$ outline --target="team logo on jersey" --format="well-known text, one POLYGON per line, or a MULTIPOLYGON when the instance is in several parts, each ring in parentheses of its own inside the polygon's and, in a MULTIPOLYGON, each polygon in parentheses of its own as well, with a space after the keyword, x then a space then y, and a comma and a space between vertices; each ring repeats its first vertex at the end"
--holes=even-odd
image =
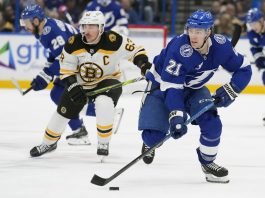
POLYGON ((186 44, 184 46, 183 44, 180 48, 180 54, 184 57, 190 57, 192 55, 193 51, 193 49, 190 45, 186 44))
POLYGON ((203 62, 201 63, 197 66, 196 65, 195 70, 200 70, 203 65, 203 62))
POLYGON ((103 71, 101 67, 95 63, 91 62, 84 62, 86 63, 82 63, 79 67, 79 72, 81 79, 85 82, 89 83, 93 82, 97 80, 103 76, 103 71))
POLYGON ((111 42, 115 42, 116 40, 116 35, 112 34, 109 35, 109 39, 111 42))
POLYGON ((75 39, 74 35, 73 37, 72 35, 68 40, 69 45, 70 44, 73 44, 75 39))
POLYGON ((43 31, 43 35, 46 35, 50 33, 51 29, 51 27, 49 26, 45 26, 47 27, 44 27, 43 31))
POLYGON ((222 35, 218 34, 216 34, 215 33, 214 38, 219 44, 224 44, 226 42, 226 38, 222 35))

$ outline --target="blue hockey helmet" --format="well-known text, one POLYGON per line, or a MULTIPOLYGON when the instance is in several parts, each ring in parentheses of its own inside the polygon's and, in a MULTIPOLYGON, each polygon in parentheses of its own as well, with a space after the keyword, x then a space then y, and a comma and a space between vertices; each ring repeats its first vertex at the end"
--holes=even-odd
POLYGON ((42 20, 46 17, 45 16, 44 12, 40 6, 36 4, 31 4, 33 5, 27 5, 23 11, 22 10, 21 18, 22 20, 29 19, 32 21, 35 18, 39 18, 37 19, 42 20))
POLYGON ((263 13, 259 10, 257 8, 253 8, 249 10, 246 16, 246 23, 251 23, 255 22, 259 20, 263 17, 263 13))
POLYGON ((109 5, 112 1, 113 0, 97 0, 97 3, 105 7, 109 5))
POLYGON ((213 27, 214 21, 212 14, 208 11, 201 10, 197 10, 191 14, 187 20, 186 27, 187 28, 195 28, 208 29, 212 27, 213 27))

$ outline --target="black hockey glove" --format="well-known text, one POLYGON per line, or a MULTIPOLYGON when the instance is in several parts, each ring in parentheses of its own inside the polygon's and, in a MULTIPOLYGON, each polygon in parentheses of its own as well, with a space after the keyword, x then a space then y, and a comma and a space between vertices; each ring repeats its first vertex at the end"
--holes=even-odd
POLYGON ((141 75, 145 76, 146 72, 152 67, 152 64, 149 62, 145 62, 147 63, 143 63, 140 67, 141 71, 141 75))
POLYGON ((70 76, 66 78, 62 80, 63 81, 66 87, 66 89, 70 98, 74 103, 82 105, 83 104, 84 106, 87 102, 87 97, 83 88, 81 85, 79 85, 76 79, 76 76, 70 76))
POLYGON ((83 89, 83 87, 76 82, 77 83, 71 84, 68 88, 67 86, 67 90, 69 94, 70 99, 75 103, 78 104, 84 104, 84 106, 87 102, 87 97, 83 89))

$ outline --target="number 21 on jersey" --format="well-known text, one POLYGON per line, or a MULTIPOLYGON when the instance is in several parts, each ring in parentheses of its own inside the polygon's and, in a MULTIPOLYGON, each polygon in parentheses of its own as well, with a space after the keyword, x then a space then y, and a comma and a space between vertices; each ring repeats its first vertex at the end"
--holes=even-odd
POLYGON ((171 59, 169 60, 169 64, 170 65, 166 66, 166 71, 170 74, 176 76, 178 76, 179 75, 180 67, 183 65, 180 63, 177 64, 175 60, 171 59))

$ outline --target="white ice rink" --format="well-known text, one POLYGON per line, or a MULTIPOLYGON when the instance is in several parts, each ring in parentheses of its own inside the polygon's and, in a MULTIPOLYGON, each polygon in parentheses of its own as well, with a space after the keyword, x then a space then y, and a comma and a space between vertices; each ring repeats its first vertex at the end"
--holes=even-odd
POLYGON ((56 151, 38 158, 29 158, 29 151, 32 147, 40 143, 46 126, 55 108, 48 95, 49 91, 31 92, 22 97, 16 90, 0 89, 0 198, 95 198, 119 197, 126 198, 147 197, 152 198, 161 197, 198 198, 202 197, 259 198, 265 198, 265 129, 261 121, 265 111, 265 95, 242 95, 228 108, 219 110, 223 123, 223 134, 218 156, 216 162, 229 169, 230 184, 212 184, 206 182, 200 167, 195 150, 198 145, 199 129, 195 126, 189 126, 189 133, 179 140, 169 139, 162 147, 157 150, 153 164, 147 165, 140 161, 106 186, 98 187, 89 182, 95 173, 103 177, 109 177, 139 155, 142 143, 140 134, 137 130, 137 121, 141 95, 126 95, 122 96, 118 105, 125 108, 125 113, 118 133, 113 136, 110 147, 110 155, 105 164, 99 163, 96 153, 96 136, 95 119, 86 117, 85 124, 90 133, 92 146, 68 146, 64 137, 70 132, 68 127, 59 143, 56 151), (108 191, 109 186, 120 186, 120 191, 108 191))

